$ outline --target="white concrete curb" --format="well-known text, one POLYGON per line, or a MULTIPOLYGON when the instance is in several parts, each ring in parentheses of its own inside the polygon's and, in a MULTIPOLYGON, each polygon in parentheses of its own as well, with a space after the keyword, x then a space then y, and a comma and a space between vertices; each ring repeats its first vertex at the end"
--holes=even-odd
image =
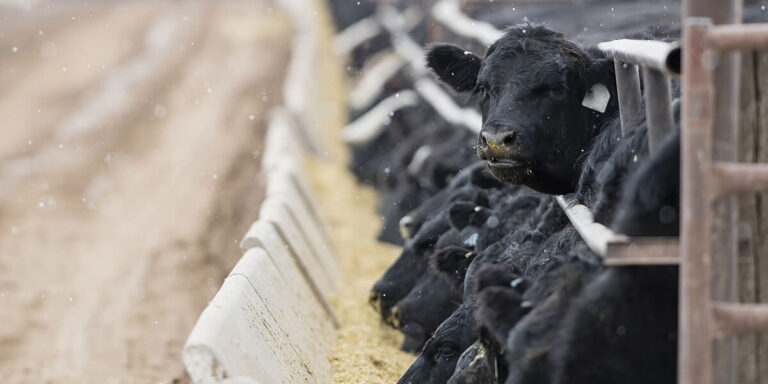
POLYGON ((294 27, 293 56, 289 67, 284 90, 286 107, 277 107, 270 113, 261 168, 267 178, 266 197, 260 209, 260 217, 250 228, 240 244, 244 254, 199 318, 184 347, 182 357, 189 376, 196 384, 223 383, 233 384, 304 383, 325 383, 333 381, 328 355, 340 323, 327 297, 341 287, 342 276, 301 164, 306 153, 324 154, 319 128, 312 119, 311 109, 319 92, 312 85, 312 59, 317 53, 312 35, 320 28, 311 8, 301 0, 283 0, 281 4, 292 15, 294 27))
POLYGON ((284 86, 284 98, 287 109, 300 121, 300 125, 313 153, 320 155, 325 154, 320 132, 321 127, 311 118, 307 114, 313 107, 311 100, 318 95, 320 91, 315 85, 314 58, 318 57, 318 48, 313 39, 319 32, 320 28, 317 17, 317 13, 312 10, 313 6, 302 0, 284 0, 279 2, 291 16, 295 33, 292 44, 292 56, 284 86))
POLYGON ((263 249, 250 249, 233 270, 215 297, 203 313, 188 340, 183 352, 183 360, 194 383, 276 383, 299 382, 326 382, 330 371, 327 359, 316 358, 324 355, 332 345, 333 330, 323 309, 306 300, 308 287, 301 286, 301 280, 293 279, 283 274, 274 257, 270 257, 263 249))

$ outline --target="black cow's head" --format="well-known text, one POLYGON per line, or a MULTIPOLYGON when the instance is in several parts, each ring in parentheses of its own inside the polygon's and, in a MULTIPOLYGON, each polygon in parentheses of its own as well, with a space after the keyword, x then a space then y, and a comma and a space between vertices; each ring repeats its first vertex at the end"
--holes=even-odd
POLYGON ((572 192, 578 180, 578 167, 579 159, 601 127, 600 119, 616 113, 615 79, 612 61, 600 57, 567 40, 564 35, 541 26, 524 25, 511 28, 487 50, 485 57, 481 58, 457 46, 446 44, 432 45, 427 54, 427 66, 433 70, 441 80, 458 92, 470 92, 479 96, 483 123, 477 146, 478 155, 488 162, 491 173, 500 180, 515 184, 524 184, 543 192, 557 194, 572 192))
POLYGON ((400 230, 403 238, 408 239, 413 237, 423 223, 431 219, 447 205, 454 201, 466 200, 475 202, 480 205, 488 206, 486 191, 502 187, 502 183, 488 175, 482 162, 478 161, 461 170, 450 182, 448 186, 432 196, 415 209, 400 219, 400 230))
POLYGON ((408 294, 424 273, 428 264, 428 257, 442 234, 451 228, 447 217, 449 211, 441 211, 438 215, 423 224, 413 239, 407 241, 399 258, 395 261, 375 284, 371 291, 369 298, 370 304, 382 315, 382 319, 388 320, 391 308, 400 300, 408 294))
POLYGON ((475 329, 473 314, 475 308, 474 304, 464 303, 452 315, 441 324, 424 346, 419 356, 398 382, 398 384, 417 384, 444 383, 450 378, 454 371, 459 358, 464 351, 477 340, 477 333, 475 329))
POLYGON ((440 324, 454 312, 461 302, 460 293, 430 269, 427 269, 422 277, 410 292, 391 309, 388 322, 402 331, 405 337, 401 349, 407 352, 418 353, 431 334, 435 331, 440 324))

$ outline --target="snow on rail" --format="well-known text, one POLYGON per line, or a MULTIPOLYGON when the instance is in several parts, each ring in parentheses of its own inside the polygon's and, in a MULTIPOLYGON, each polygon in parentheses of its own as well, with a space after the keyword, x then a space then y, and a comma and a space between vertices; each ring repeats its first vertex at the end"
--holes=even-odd
POLYGON ((409 63, 413 76, 416 80, 416 91, 444 118, 450 122, 464 127, 475 133, 479 133, 481 126, 481 116, 474 110, 459 107, 448 94, 429 78, 429 72, 426 67, 425 51, 409 37, 404 26, 406 19, 391 6, 380 6, 378 18, 390 34, 392 43, 396 53, 409 63))
POLYGON ((474 39, 480 42, 485 46, 489 46, 502 36, 503 32, 494 27, 492 24, 482 21, 472 19, 465 15, 460 9, 458 1, 454 0, 441 0, 434 5, 432 9, 432 16, 438 21, 456 34, 474 39))

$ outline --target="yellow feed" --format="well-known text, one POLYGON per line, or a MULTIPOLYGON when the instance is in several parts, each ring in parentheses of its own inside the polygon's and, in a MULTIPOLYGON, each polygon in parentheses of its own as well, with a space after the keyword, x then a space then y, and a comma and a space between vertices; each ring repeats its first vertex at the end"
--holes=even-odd
POLYGON ((305 163, 322 216, 326 221, 333 246, 345 279, 333 302, 342 322, 330 359, 336 383, 356 384, 361 383, 395 383, 413 361, 415 356, 399 351, 403 335, 382 323, 380 318, 367 301, 370 288, 399 254, 401 248, 376 242, 376 234, 382 224, 375 211, 377 199, 376 193, 372 189, 358 185, 353 176, 347 169, 348 152, 340 138, 340 132, 345 122, 346 111, 345 106, 346 89, 342 63, 333 55, 329 40, 333 33, 327 9, 317 0, 318 17, 323 17, 328 28, 318 38, 318 83, 322 103, 313 103, 317 109, 311 114, 322 126, 327 155, 322 161, 310 156, 305 163))

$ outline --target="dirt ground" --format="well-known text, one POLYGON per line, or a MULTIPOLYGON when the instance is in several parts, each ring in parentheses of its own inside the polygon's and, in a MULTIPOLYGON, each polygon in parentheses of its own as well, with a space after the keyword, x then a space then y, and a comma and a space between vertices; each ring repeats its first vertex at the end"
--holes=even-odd
POLYGON ((266 109, 280 103, 282 81, 289 54, 290 22, 269 0, 212 2, 158 1, 108 2, 48 1, 30 3, 30 8, 0 5, 0 241, 0 383, 149 383, 185 381, 180 355, 181 348, 196 319, 240 256, 237 244, 257 214, 264 184, 258 173, 266 109))

